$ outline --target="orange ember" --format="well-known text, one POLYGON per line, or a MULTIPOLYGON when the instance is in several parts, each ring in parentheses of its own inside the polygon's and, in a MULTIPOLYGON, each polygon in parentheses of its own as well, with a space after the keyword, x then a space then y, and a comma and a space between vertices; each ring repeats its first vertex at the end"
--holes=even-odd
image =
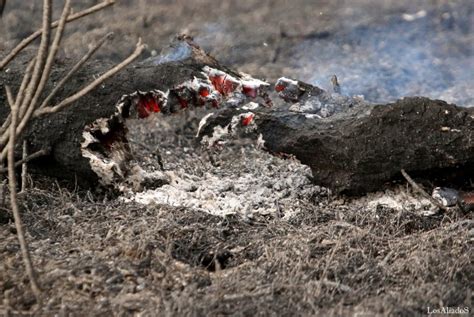
POLYGON ((150 95, 146 95, 148 96, 140 96, 138 101, 137 108, 139 118, 144 118, 148 117, 151 113, 156 113, 161 111, 161 109, 158 103, 154 97, 150 95))
POLYGON ((253 114, 252 114, 242 117, 242 122, 241 122, 243 126, 248 126, 252 121, 255 115, 253 114))
POLYGON ((199 91, 199 95, 202 97, 206 97, 209 96, 210 92, 209 91, 206 87, 200 87, 199 91))

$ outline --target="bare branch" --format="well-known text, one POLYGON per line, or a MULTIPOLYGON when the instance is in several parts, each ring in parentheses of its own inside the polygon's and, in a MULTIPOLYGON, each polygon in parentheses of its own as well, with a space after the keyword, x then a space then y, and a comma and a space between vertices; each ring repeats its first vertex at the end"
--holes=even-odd
POLYGON ((402 169, 401 172, 403 176, 412 187, 425 198, 430 201, 433 205, 444 211, 448 211, 448 208, 439 203, 439 202, 430 195, 423 189, 408 175, 404 169, 402 169))
POLYGON ((77 71, 83 64, 87 62, 96 51, 109 39, 113 36, 112 31, 99 40, 73 67, 58 83, 46 98, 40 106, 39 109, 43 108, 47 106, 51 100, 57 93, 65 84, 77 71))
POLYGON ((38 285, 35 272, 33 267, 24 233, 22 222, 17 202, 16 181, 14 156, 15 144, 16 128, 18 112, 18 105, 15 103, 11 109, 11 114, 10 137, 8 147, 8 173, 10 193, 10 201, 14 219, 23 259, 30 282, 32 290, 36 297, 39 298, 41 291, 38 285))
MULTIPOLYGON (((19 167, 20 166, 25 163, 26 163, 35 159, 49 154, 49 150, 48 150, 42 149, 44 150, 40 150, 32 154, 27 156, 27 157, 20 160, 15 163, 15 168, 19 167)), ((8 172, 8 168, 2 168, 4 167, 0 168, 0 174, 2 174, 8 172)))
MULTIPOLYGON (((10 62, 14 59, 16 55, 42 34, 42 28, 33 33, 29 36, 21 41, 0 63, 0 70, 4 68, 10 62)), ((71 15, 67 18, 66 22, 71 22, 101 10, 105 8, 114 4, 116 0, 106 0, 98 4, 89 8, 79 12, 71 15)), ((51 28, 55 28, 59 25, 59 21, 54 21, 56 22, 51 23, 51 28)))
POLYGON ((35 111, 34 117, 42 116, 40 115, 56 112, 71 104, 90 92, 106 80, 111 77, 124 68, 138 57, 143 51, 145 47, 140 38, 134 52, 126 59, 105 73, 88 85, 73 95, 65 99, 55 106, 51 107, 46 107, 35 111))

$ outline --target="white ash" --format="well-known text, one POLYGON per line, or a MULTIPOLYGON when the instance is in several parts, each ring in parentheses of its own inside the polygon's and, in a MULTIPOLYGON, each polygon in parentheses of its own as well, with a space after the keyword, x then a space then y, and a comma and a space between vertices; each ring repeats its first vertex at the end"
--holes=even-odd
POLYGON ((285 77, 281 77, 277 80, 277 84, 282 83, 280 84, 292 85, 296 86, 298 85, 298 81, 285 77))
POLYGON ((318 100, 309 100, 307 101, 302 103, 298 102, 295 103, 289 107, 289 111, 296 112, 308 113, 313 112, 319 110, 322 106, 320 101, 318 100))
POLYGON ((208 149, 216 145, 223 145, 228 142, 232 138, 233 134, 231 132, 230 124, 227 125, 223 127, 222 127, 218 125, 213 128, 213 132, 211 136, 204 136, 201 141, 202 145, 207 145, 208 149))
POLYGON ((334 99, 335 103, 326 103, 318 96, 309 96, 306 100, 298 102, 293 104, 289 107, 289 111, 303 113, 309 118, 314 118, 312 117, 321 118, 326 118, 331 116, 337 112, 341 112, 343 108, 348 108, 352 106, 347 97, 344 101, 346 103, 337 103, 338 101, 334 99))
POLYGON ((265 214, 273 214, 277 213, 284 217, 289 217, 301 211, 309 199, 317 194, 318 187, 310 182, 311 172, 309 168, 292 159, 287 160, 279 159, 252 146, 247 146, 239 153, 234 150, 235 162, 226 167, 206 165, 207 170, 200 176, 191 174, 181 169, 166 173, 171 179, 171 184, 122 198, 126 201, 133 201, 146 205, 161 205, 161 204, 191 208, 216 215, 240 214, 245 217, 252 217, 254 213, 265 214))
POLYGON ((287 102, 291 103, 289 111, 305 114, 307 118, 327 118, 338 112, 344 111, 351 107, 360 105, 364 102, 363 98, 357 97, 350 97, 342 95, 337 92, 330 92, 323 90, 318 87, 307 84, 283 77, 277 80, 275 87, 276 91, 278 91, 278 96, 287 102))
POLYGON ((253 88, 265 87, 269 87, 270 85, 269 83, 262 81, 258 79, 254 78, 248 74, 244 73, 239 73, 240 77, 242 78, 238 79, 231 75, 222 71, 208 66, 204 66, 203 69, 204 74, 208 76, 208 77, 217 76, 225 76, 225 79, 236 83, 240 85, 240 87, 245 85, 246 86, 255 87, 253 88))
POLYGON ((359 204, 375 212, 378 208, 383 207, 398 211, 407 211, 419 213, 423 215, 431 215, 437 212, 436 208, 428 199, 421 197, 416 197, 410 193, 403 186, 395 189, 370 193, 363 197, 357 199, 352 202, 354 204, 359 204))
POLYGON ((226 107, 237 107, 243 104, 246 100, 246 96, 242 93, 235 91, 226 99, 224 103, 226 107))
POLYGON ((264 149, 265 147, 265 141, 262 134, 260 133, 258 136, 256 144, 256 147, 259 149, 264 149))
POLYGON ((210 113, 206 115, 200 120, 197 132, 195 136, 196 137, 198 137, 200 134, 201 129, 207 124, 207 120, 214 115, 214 113, 210 113))
POLYGON ((255 102, 250 102, 245 105, 241 107, 242 109, 247 110, 254 110, 260 107, 260 104, 259 104, 255 102))
MULTIPOLYGON (((221 146, 227 143, 234 138, 239 133, 247 134, 252 131, 255 131, 257 127, 255 123, 255 114, 251 112, 247 112, 236 115, 232 118, 230 123, 223 127, 218 125, 213 128, 213 132, 211 136, 207 136, 207 135, 202 138, 201 143, 209 148, 211 148, 217 145, 221 146), (242 122, 244 118, 249 118, 249 122, 245 124, 242 122)), ((204 117, 199 124, 198 134, 199 136, 199 131, 205 124, 209 116, 204 117)))

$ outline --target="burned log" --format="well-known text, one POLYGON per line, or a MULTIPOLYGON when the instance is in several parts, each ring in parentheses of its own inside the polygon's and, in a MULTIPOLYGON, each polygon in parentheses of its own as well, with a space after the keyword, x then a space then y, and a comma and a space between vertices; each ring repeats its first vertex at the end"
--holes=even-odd
POLYGON ((389 104, 371 105, 357 98, 344 97, 336 93, 329 93, 308 84, 281 78, 274 88, 284 100, 290 103, 289 109, 285 108, 274 111, 260 108, 225 109, 215 113, 202 122, 200 134, 204 142, 212 146, 223 141, 227 136, 242 133, 258 137, 259 141, 268 151, 277 154, 292 155, 311 168, 315 183, 328 187, 339 193, 358 194, 381 189, 387 183, 401 178, 400 172, 402 168, 412 175, 435 181, 440 184, 467 182, 474 176, 474 109, 458 107, 443 101, 419 97, 405 98, 389 104), (248 118, 252 120, 250 125, 248 118))
MULTIPOLYGON (((130 118, 145 118, 154 113, 165 115, 177 113, 192 107, 207 107, 212 108, 234 106, 253 100, 268 104, 269 100, 266 91, 269 84, 233 71, 221 65, 213 58, 205 53, 187 37, 179 37, 161 55, 130 66, 75 103, 61 111, 54 113, 44 113, 32 121, 20 138, 27 140, 30 153, 45 150, 50 154, 31 163, 35 169, 44 174, 74 180, 89 186, 99 182, 105 185, 120 188, 140 172, 131 162, 133 157, 128 142, 125 121, 130 118)), ((107 63, 93 62, 75 76, 57 95, 50 103, 55 104, 70 95, 94 77, 111 67, 107 63)), ((26 54, 0 75, 1 86, 8 85, 16 91, 20 84, 22 74, 30 56, 26 54)), ((72 63, 65 61, 53 70, 50 79, 50 83, 45 92, 50 92, 72 63)), ((0 122, 5 121, 9 112, 3 87, 0 93, 0 122)))
MULTIPOLYGON (((33 166, 42 173, 74 180, 86 185, 100 183, 122 189, 138 178, 146 177, 132 161, 133 157, 127 138, 126 120, 132 118, 145 118, 154 113, 165 115, 177 113, 192 107, 207 107, 218 110, 201 122, 199 134, 208 144, 215 144, 241 130, 256 136, 265 148, 275 154, 293 155, 312 169, 315 183, 329 187, 336 191, 356 194, 379 189, 386 183, 398 178, 402 168, 414 176, 420 175, 428 179, 467 179, 474 174, 474 110, 424 98, 406 98, 388 105, 372 105, 359 98, 343 96, 337 90, 330 92, 303 82, 282 78, 274 85, 276 94, 288 104, 274 109, 264 107, 273 104, 267 92, 270 85, 222 66, 213 58, 205 53, 189 39, 183 37, 177 39, 162 55, 132 65, 74 104, 60 112, 44 114, 33 120, 21 137, 27 141, 31 153, 42 150, 50 154, 36 161, 33 166)), ((93 62, 59 92, 52 103, 57 103, 94 77, 110 67, 105 63, 93 62)), ((0 75, 1 82, 17 90, 28 58, 27 53, 22 59, 0 75)), ((52 89, 70 64, 66 61, 54 70, 46 93, 52 89)), ((3 88, 0 92, 0 123, 9 115, 3 88)))

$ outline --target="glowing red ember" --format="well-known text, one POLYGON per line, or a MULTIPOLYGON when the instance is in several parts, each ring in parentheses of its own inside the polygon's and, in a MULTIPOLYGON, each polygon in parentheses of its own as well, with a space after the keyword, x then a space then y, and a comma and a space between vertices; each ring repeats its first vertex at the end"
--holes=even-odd
POLYGON ((215 89, 220 93, 224 95, 226 95, 232 93, 235 89, 237 86, 239 84, 230 79, 225 75, 217 75, 215 76, 210 76, 209 78, 215 89))
POLYGON ((199 95, 204 98, 208 96, 209 96, 210 92, 209 92, 208 88, 204 87, 200 87, 199 91, 199 95))
POLYGON ((250 114, 242 117, 242 121, 241 122, 243 126, 248 126, 252 121, 255 115, 254 114, 250 114))
POLYGON ((144 118, 148 117, 151 113, 156 113, 161 111, 160 105, 158 103, 155 98, 151 95, 141 95, 137 104, 137 110, 139 118, 144 118))
POLYGON ((283 85, 276 85, 275 87, 275 91, 280 92, 284 90, 285 88, 285 86, 283 85))
POLYGON ((242 91, 247 97, 256 98, 258 94, 258 88, 256 87, 244 85, 242 88, 242 91))

